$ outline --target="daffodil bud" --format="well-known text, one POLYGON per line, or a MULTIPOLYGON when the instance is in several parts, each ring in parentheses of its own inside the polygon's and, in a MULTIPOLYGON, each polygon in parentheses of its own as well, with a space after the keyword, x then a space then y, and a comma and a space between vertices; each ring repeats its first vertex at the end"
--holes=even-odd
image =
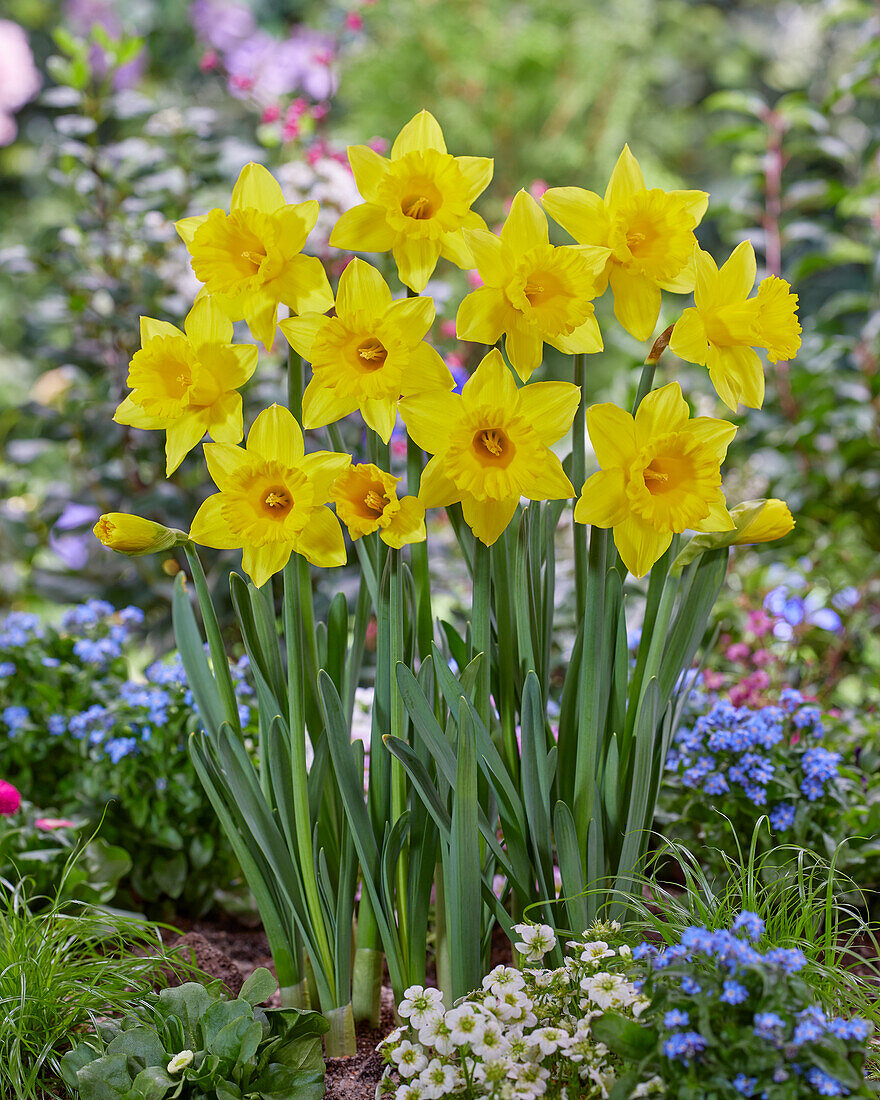
POLYGON ((113 512, 101 516, 93 528, 94 534, 105 547, 130 556, 135 556, 165 551, 182 544, 188 540, 188 536, 180 530, 168 528, 163 525, 141 517, 125 513, 113 512))
POLYGON ((679 573, 688 564, 707 551, 737 545, 748 545, 775 540, 789 533, 796 525, 786 502, 772 498, 744 502, 729 512, 735 525, 735 530, 712 533, 700 534, 691 539, 674 561, 672 573, 679 573))

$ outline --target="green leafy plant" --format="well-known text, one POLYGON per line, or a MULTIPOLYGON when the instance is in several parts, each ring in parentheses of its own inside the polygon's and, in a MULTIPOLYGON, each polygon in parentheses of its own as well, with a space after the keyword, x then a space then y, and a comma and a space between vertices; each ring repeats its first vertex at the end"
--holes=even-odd
POLYGON ((217 987, 191 982, 148 996, 144 1010, 119 1024, 106 1025, 64 1057, 62 1065, 64 1080, 84 1100, 102 1100, 111 1095, 122 1100, 162 1100, 166 1097, 208 1100, 319 1100, 324 1091, 324 1070, 320 1036, 330 1027, 319 1013, 288 1008, 264 1009, 257 1007, 277 990, 277 983, 269 971, 261 967, 252 974, 235 1000, 224 999, 217 987))

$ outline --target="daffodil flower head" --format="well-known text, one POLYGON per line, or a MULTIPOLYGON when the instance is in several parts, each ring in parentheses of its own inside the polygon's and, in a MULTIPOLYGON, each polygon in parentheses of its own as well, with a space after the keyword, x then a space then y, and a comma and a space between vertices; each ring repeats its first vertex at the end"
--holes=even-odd
POLYGON ((441 127, 429 112, 421 111, 401 130, 391 149, 390 158, 384 158, 366 145, 350 146, 347 153, 357 186, 365 202, 342 214, 329 239, 332 246, 358 252, 392 251, 402 282, 418 294, 424 289, 441 254, 459 267, 472 267, 472 259, 461 232, 465 228, 486 228, 483 220, 470 206, 489 184, 493 171, 493 160, 479 157, 454 157, 448 153, 441 127))
POLYGON ((636 577, 644 576, 670 545, 673 533, 689 529, 704 532, 730 531, 735 529, 721 489, 720 466, 737 428, 728 422, 706 417, 691 418, 678 383, 672 383, 647 394, 634 417, 612 403, 594 405, 587 412, 587 428, 601 470, 586 481, 574 512, 575 521, 613 530, 615 544, 626 567, 636 577))
POLYGON ((719 270, 711 255, 696 246, 694 256, 696 283, 694 293, 695 306, 685 310, 675 326, 670 341, 671 350, 681 358, 708 367, 711 380, 719 396, 734 412, 739 402, 751 408, 761 408, 764 397, 764 375, 762 362, 755 349, 763 348, 771 362, 793 358, 799 349, 801 328, 797 316, 797 298, 786 281, 774 276, 763 279, 754 298, 750 297, 756 278, 756 261, 752 243, 743 241, 719 270))
POLYGON ((282 321, 279 326, 295 350, 311 363, 313 375, 303 395, 303 423, 306 428, 322 427, 360 409, 365 421, 388 443, 395 425, 399 398, 436 389, 453 390, 455 380, 435 349, 423 341, 436 315, 433 302, 428 296, 394 300, 379 272, 365 261, 355 258, 345 269, 340 278, 334 318, 312 313, 282 321))
POLYGON ((700 534, 691 539, 677 557, 672 568, 672 572, 679 572, 688 564, 707 551, 737 545, 750 545, 774 540, 784 537, 794 528, 795 522, 788 505, 779 498, 746 501, 731 510, 730 514, 734 524, 733 530, 708 534, 700 534))
POLYGON ((534 500, 561 499, 574 496, 574 490, 551 446, 569 431, 579 399, 578 387, 562 382, 537 383, 518 388, 499 351, 493 350, 486 356, 458 394, 441 391, 414 396, 401 402, 401 413, 410 436, 422 448, 433 455, 422 474, 419 499, 427 509, 461 502, 465 520, 479 539, 489 546, 496 541, 513 516, 521 496, 534 500))
POLYGON ((252 376, 257 364, 257 347, 232 345, 233 324, 211 299, 203 298, 197 301, 185 319, 184 333, 169 323, 146 317, 140 319, 141 347, 131 360, 127 382, 133 391, 118 407, 113 418, 116 422, 142 429, 164 429, 166 433, 166 474, 170 475, 180 464, 185 456, 207 433, 217 442, 238 443, 243 435, 242 402, 238 389, 252 376))
POLYGON ((93 533, 105 547, 130 556, 138 556, 165 551, 180 545, 188 539, 185 533, 132 514, 114 512, 102 515, 94 525, 93 533))
POLYGON ((594 314, 593 300, 609 249, 574 246, 555 247, 550 244, 547 219, 536 200, 523 189, 515 197, 499 237, 485 230, 465 230, 465 235, 484 285, 466 296, 459 307, 456 324, 458 338, 494 345, 504 333, 508 358, 520 377, 526 382, 542 361, 544 341, 567 354, 602 351, 602 340, 594 314))
POLYGON ((323 312, 332 306, 333 297, 325 272, 318 258, 302 255, 302 250, 318 216, 319 205, 315 200, 286 205, 281 187, 265 167, 251 162, 242 169, 232 193, 230 213, 215 208, 208 214, 186 218, 176 223, 178 232, 188 247, 195 276, 204 284, 203 293, 209 294, 232 321, 245 319, 254 337, 270 349, 274 341, 279 303, 283 303, 296 313, 310 311, 323 312))
POLYGON ((350 465, 350 455, 324 451, 305 455, 302 432, 290 410, 275 404, 256 417, 244 448, 222 443, 206 443, 204 447, 209 473, 220 491, 204 501, 193 520, 190 537, 199 544, 219 549, 243 549, 242 567, 258 587, 285 566, 294 551, 320 567, 343 565, 347 559, 340 522, 326 505, 331 498, 333 481, 350 465))
POLYGON ((687 294, 694 288, 693 251, 695 244, 694 230, 707 210, 708 196, 705 192, 647 188, 641 168, 626 144, 611 175, 604 197, 579 187, 550 188, 541 199, 545 209, 578 243, 606 247, 610 250, 600 286, 601 293, 610 282, 615 314, 625 330, 638 340, 649 340, 655 328, 661 307, 661 289, 687 294))
POLYGON ((338 477, 333 488, 333 499, 337 514, 347 528, 353 541, 378 529, 381 539, 395 550, 411 543, 424 541, 426 537, 424 505, 414 496, 397 497, 397 486, 401 479, 382 470, 374 464, 359 464, 351 466, 338 477))

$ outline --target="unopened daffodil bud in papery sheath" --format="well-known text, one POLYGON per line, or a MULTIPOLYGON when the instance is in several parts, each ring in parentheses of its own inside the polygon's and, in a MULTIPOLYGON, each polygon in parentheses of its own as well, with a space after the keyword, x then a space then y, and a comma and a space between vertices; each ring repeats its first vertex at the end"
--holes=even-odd
POLYGON ((117 512, 102 515, 93 528, 94 534, 105 547, 130 556, 136 556, 165 551, 189 541, 186 533, 135 515, 117 512))
POLYGON ((772 498, 744 502, 729 512, 735 524, 735 530, 700 534, 691 539, 675 560, 671 571, 678 573, 704 552, 736 545, 748 545, 776 540, 788 534, 795 527, 795 522, 786 503, 779 499, 772 498))

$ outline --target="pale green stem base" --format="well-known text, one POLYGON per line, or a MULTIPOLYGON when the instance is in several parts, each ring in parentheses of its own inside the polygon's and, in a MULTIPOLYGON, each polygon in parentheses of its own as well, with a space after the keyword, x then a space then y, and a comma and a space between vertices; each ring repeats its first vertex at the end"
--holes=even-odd
POLYGON ((355 952, 352 981, 352 1007, 354 1021, 366 1021, 371 1028, 376 1028, 380 1025, 382 980, 383 976, 384 952, 370 948, 357 948, 355 952))
POLYGON ((327 1057, 353 1057, 357 1052, 354 1019, 351 1002, 343 1007, 329 1010, 323 1013, 330 1025, 330 1030, 324 1035, 325 1051, 327 1057))
POLYGON ((437 863, 435 870, 435 895, 436 901, 435 924, 435 947, 437 982, 443 997, 444 1004, 447 1009, 453 1006, 451 964, 446 916, 445 890, 442 863, 437 863))
POLYGON ((307 982, 304 978, 299 983, 289 986, 282 986, 279 991, 281 1002, 281 1006, 286 1008, 309 1009, 311 1004, 307 982))

